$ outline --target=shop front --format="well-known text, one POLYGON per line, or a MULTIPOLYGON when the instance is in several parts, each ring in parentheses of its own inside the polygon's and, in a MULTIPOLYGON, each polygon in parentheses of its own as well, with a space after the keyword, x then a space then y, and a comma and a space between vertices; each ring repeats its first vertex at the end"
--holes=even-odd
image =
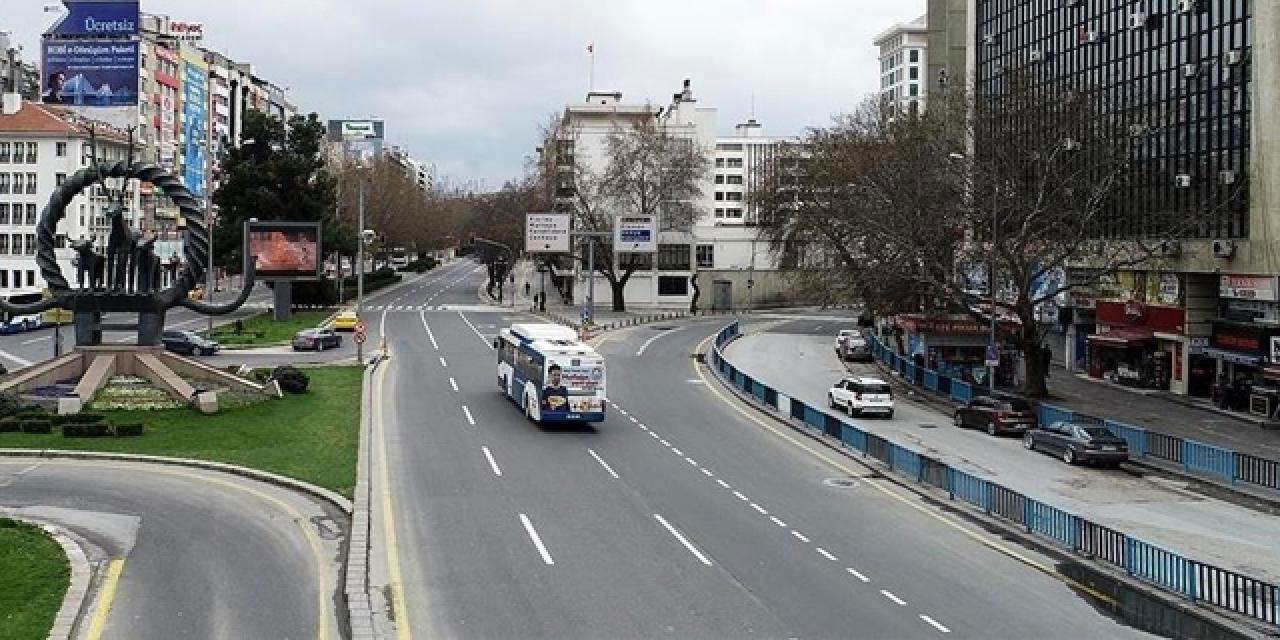
POLYGON ((1225 408, 1268 416, 1273 415, 1280 396, 1280 277, 1244 274, 1225 274, 1219 277, 1219 316, 1213 320, 1213 330, 1209 345, 1197 354, 1214 360, 1216 374, 1213 395, 1215 402, 1225 408))
MULTIPOLYGON (((987 369, 985 363, 985 352, 990 336, 990 325, 976 320, 969 316, 953 315, 928 317, 916 314, 898 316, 897 323, 903 332, 906 351, 909 357, 941 375, 981 385, 987 384, 987 369)), ((1014 383, 1014 376, 1019 360, 1016 350, 1002 347, 996 374, 998 385, 1010 385, 1014 383)), ((1000 329, 1002 333, 1016 329, 1016 325, 1009 322, 1002 322, 1000 329)))
POLYGON ((1088 372, 1091 377, 1107 380, 1121 385, 1144 389, 1169 390, 1174 382, 1184 380, 1183 364, 1185 311, 1181 307, 1144 303, 1134 300, 1098 300, 1095 311, 1098 333, 1088 337, 1088 372))

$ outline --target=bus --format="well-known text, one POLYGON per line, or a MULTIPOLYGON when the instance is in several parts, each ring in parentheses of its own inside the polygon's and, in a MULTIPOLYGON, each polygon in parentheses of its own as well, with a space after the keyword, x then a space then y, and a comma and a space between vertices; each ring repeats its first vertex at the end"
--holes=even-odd
MULTIPOLYGON (((12 315, 6 312, 0 312, 0 334, 9 334, 18 333, 43 327, 43 318, 41 313, 26 315, 12 315)), ((41 302, 44 298, 43 292, 38 290, 32 292, 0 293, 0 297, 13 304, 32 304, 41 302)))
POLYGON ((588 345, 581 342, 573 329, 558 324, 514 324, 502 330, 493 343, 498 355, 497 378, 501 392, 523 410, 526 416, 535 422, 600 422, 605 419, 606 397, 604 358, 588 345))

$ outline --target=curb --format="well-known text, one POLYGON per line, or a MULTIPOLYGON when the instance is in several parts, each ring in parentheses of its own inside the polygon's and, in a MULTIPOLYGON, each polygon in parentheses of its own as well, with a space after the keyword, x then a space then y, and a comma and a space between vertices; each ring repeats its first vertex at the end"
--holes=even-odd
MULTIPOLYGON (((740 402, 760 414, 819 444, 866 469, 880 479, 921 498, 932 506, 954 514, 993 533, 1013 539, 1064 564, 1075 563, 1142 594, 1146 597, 1240 638, 1279 637, 1273 628, 1254 625, 1252 620, 1239 620, 1172 594, 1157 587, 1141 582, 1110 566, 1093 561, 1091 556, 1069 552, 1029 533, 1019 527, 987 516, 962 500, 957 502, 944 492, 908 482, 897 476, 892 469, 873 457, 856 455, 853 450, 821 433, 802 427, 790 419, 783 419, 761 406, 756 399, 729 383, 712 366, 702 363, 711 376, 740 402)), ((1064 573, 1059 572, 1074 589, 1084 582, 1064 573)))
POLYGON ((61 547, 70 565, 69 584, 48 636, 49 640, 72 640, 78 629, 78 624, 83 608, 88 600, 89 590, 94 577, 93 568, 79 542, 66 530, 59 526, 0 510, 0 515, 38 527, 55 540, 61 547))
POLYGON ((351 514, 350 533, 347 540, 347 554, 344 569, 344 594, 347 604, 350 639, 355 640, 370 640, 377 637, 369 583, 372 548, 370 540, 372 532, 371 509, 372 498, 370 442, 371 430, 372 374, 383 360, 380 355, 375 355, 365 370, 362 386, 362 403, 363 407, 358 448, 357 477, 351 514))

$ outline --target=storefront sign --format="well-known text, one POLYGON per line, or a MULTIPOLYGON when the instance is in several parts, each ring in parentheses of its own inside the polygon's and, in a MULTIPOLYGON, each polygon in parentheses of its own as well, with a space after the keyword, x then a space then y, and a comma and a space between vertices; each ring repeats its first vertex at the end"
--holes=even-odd
POLYGON ((1134 301, 1099 300, 1096 305, 1096 323, 1116 327, 1142 327, 1161 332, 1180 334, 1184 332, 1186 312, 1181 308, 1158 305, 1149 305, 1134 301))
POLYGON ((1260 354, 1264 335, 1262 328, 1258 328, 1222 323, 1215 323, 1210 345, 1214 348, 1256 354, 1260 354))
POLYGON ((985 335, 990 333, 990 325, 970 319, 924 318, 902 317, 898 321, 905 330, 915 333, 921 333, 945 335, 985 335))
POLYGON ((1225 315, 1228 319, 1244 322, 1258 322, 1272 324, 1280 324, 1280 303, 1254 300, 1230 299, 1227 303, 1225 315))
POLYGON ((1229 298, 1251 300, 1277 301, 1277 278, 1273 276, 1231 275, 1221 275, 1219 295, 1223 298, 1229 298))
POLYGON ((1159 281, 1159 287, 1157 295, 1157 300, 1160 304, 1167 305, 1176 305, 1180 304, 1181 283, 1177 274, 1161 274, 1159 281))

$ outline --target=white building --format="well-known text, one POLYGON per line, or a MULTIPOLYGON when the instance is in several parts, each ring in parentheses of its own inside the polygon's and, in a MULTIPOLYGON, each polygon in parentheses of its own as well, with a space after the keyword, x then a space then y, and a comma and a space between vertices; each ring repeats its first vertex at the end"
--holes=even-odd
POLYGON ((915 104, 922 109, 925 105, 929 83, 926 77, 928 60, 928 37, 927 16, 922 16, 911 22, 896 24, 880 34, 873 41, 879 51, 880 75, 881 79, 880 94, 885 102, 905 107, 915 104))
MULTIPOLYGON (((54 107, 23 101, 14 93, 3 96, 3 109, 0 113, 0 295, 39 291, 47 286, 35 264, 37 222, 54 189, 77 171, 88 166, 91 152, 87 121, 80 120, 54 107)), ((96 187, 89 193, 76 196, 66 208, 65 216, 57 226, 56 252, 63 275, 75 287, 76 279, 69 242, 94 238, 98 247, 104 247, 109 229, 105 214, 108 204, 103 189, 96 187)), ((124 160, 127 154, 127 138, 118 131, 99 128, 97 134, 99 160, 105 161, 124 160)), ((140 203, 136 188, 131 190, 128 219, 136 217, 140 203)))

